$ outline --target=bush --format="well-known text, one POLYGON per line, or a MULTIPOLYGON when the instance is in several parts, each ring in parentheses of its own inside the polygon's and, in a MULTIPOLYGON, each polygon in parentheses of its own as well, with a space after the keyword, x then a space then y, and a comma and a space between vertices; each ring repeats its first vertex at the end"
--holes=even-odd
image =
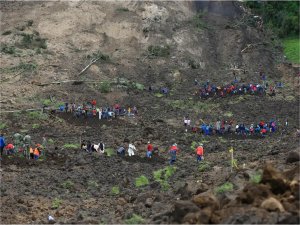
POLYGON ((229 182, 228 182, 224 183, 224 184, 220 186, 215 189, 215 192, 219 194, 222 193, 228 192, 233 190, 233 184, 229 182))
POLYGON ((136 214, 133 214, 132 217, 126 220, 125 219, 125 224, 142 224, 144 223, 144 219, 140 216, 136 214))
POLYGON ((210 163, 206 161, 201 161, 199 167, 198 168, 200 172, 204 172, 210 169, 211 167, 210 163))
POLYGON ((118 186, 114 186, 113 188, 112 186, 111 193, 111 194, 116 195, 117 195, 121 192, 120 191, 118 186))
POLYGON ((144 186, 149 184, 149 182, 148 178, 143 175, 135 179, 135 186, 138 187, 144 186))
POLYGON ((42 104, 48 106, 50 106, 52 103, 53 102, 49 99, 44 99, 43 101, 42 99, 42 104))
POLYGON ((99 88, 101 93, 109 93, 111 90, 111 85, 109 81, 105 81, 101 83, 100 82, 100 87, 99 88))
POLYGON ((4 129, 6 127, 6 123, 2 123, 1 121, 0 125, 0 129, 4 129))
POLYGON ((79 144, 65 144, 64 143, 63 148, 72 149, 76 149, 80 148, 79 144))
POLYGON ((45 120, 49 117, 48 116, 47 114, 44 114, 38 111, 33 111, 28 113, 28 118, 32 120, 45 120))
POLYGON ((207 25, 203 22, 202 18, 203 19, 204 14, 202 13, 198 13, 198 14, 194 16, 192 22, 194 26, 198 29, 208 28, 207 27, 207 25))
POLYGON ((262 178, 262 174, 258 172, 250 176, 250 180, 252 183, 256 183, 256 184, 260 183, 262 178))
POLYGON ((15 54, 16 52, 16 50, 14 46, 10 46, 5 44, 3 44, 1 48, 1 52, 5 53, 6 54, 15 54))
POLYGON ((166 57, 170 55, 170 46, 166 45, 167 46, 155 46, 151 45, 148 47, 148 51, 150 55, 158 57, 166 57))
POLYGON ((168 179, 175 173, 176 169, 176 167, 173 167, 169 166, 167 167, 153 172, 153 176, 155 181, 159 182, 163 190, 168 190, 170 186, 168 182, 168 179))
POLYGON ((70 189, 74 187, 74 183, 72 181, 68 180, 66 181, 63 183, 62 182, 62 187, 66 189, 70 189))
POLYGON ((111 157, 110 156, 116 155, 116 151, 115 151, 111 148, 107 148, 106 147, 105 152, 107 155, 107 156, 111 157))
POLYGON ((58 209, 59 208, 63 201, 61 199, 57 198, 56 197, 52 203, 52 209, 58 209))
POLYGON ((32 124, 32 128, 35 129, 37 129, 41 126, 38 124, 32 124))

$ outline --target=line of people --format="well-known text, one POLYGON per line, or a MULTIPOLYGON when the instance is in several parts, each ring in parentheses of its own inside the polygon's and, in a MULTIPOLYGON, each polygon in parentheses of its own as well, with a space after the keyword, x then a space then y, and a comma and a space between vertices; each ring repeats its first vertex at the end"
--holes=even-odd
MULTIPOLYGON (((278 129, 277 122, 273 119, 272 119, 268 122, 266 122, 262 120, 258 123, 249 125, 245 125, 244 123, 236 123, 232 120, 229 121, 223 120, 218 119, 215 123, 214 125, 210 123, 205 123, 203 120, 201 126, 191 125, 191 121, 190 118, 186 117, 184 119, 184 125, 186 133, 189 129, 192 132, 196 133, 200 133, 206 135, 216 135, 231 134, 235 134, 244 136, 251 135, 259 135, 263 137, 266 137, 268 133, 273 133, 277 131, 278 129)), ((288 125, 288 120, 286 117, 285 124, 285 129, 287 129, 288 125)))
POLYGON ((100 107, 96 106, 96 100, 92 100, 92 101, 77 105, 74 103, 68 104, 70 103, 64 103, 66 104, 59 107, 59 111, 69 113, 67 112, 73 113, 74 116, 78 118, 89 118, 96 117, 100 119, 98 120, 105 119, 110 119, 115 118, 118 116, 126 116, 124 115, 131 116, 138 115, 138 111, 136 106, 125 108, 126 107, 121 107, 120 104, 116 104, 112 106, 108 106, 100 107))

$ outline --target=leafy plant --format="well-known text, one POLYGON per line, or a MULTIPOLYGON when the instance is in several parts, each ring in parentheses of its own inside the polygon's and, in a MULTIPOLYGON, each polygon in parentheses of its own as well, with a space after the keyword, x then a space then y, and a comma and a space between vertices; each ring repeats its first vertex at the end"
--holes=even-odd
POLYGON ((229 182, 227 182, 222 185, 216 188, 215 191, 217 193, 222 193, 229 192, 233 190, 233 184, 229 182))
POLYGON ((144 223, 144 219, 140 216, 136 214, 133 214, 131 218, 125 220, 125 224, 142 224, 144 223))
POLYGON ((111 148, 107 148, 106 147, 105 152, 107 155, 107 156, 111 157, 110 156, 116 155, 116 152, 111 148))
POLYGON ((88 182, 88 187, 93 189, 99 187, 99 184, 95 181, 91 180, 89 181, 88 182))
POLYGON ((168 190, 170 186, 168 182, 168 179, 175 173, 176 169, 176 167, 169 166, 163 169, 159 169, 159 170, 153 172, 153 176, 155 181, 159 182, 163 190, 168 190))
POLYGON ((117 195, 121 192, 120 191, 118 186, 114 186, 113 188, 112 186, 111 193, 111 194, 116 195, 117 195))
POLYGON ((64 144, 63 147, 63 148, 72 149, 78 149, 80 147, 79 144, 74 144, 66 143, 68 144, 64 144))
POLYGON ((72 181, 68 180, 62 183, 62 187, 66 189, 70 189, 74 187, 74 183, 72 181))
POLYGON ((42 104, 48 106, 50 106, 52 103, 53 102, 49 99, 44 99, 43 101, 42 99, 42 104))
POLYGON ((135 186, 138 187, 144 186, 149 184, 149 181, 147 177, 143 175, 135 179, 135 186))
POLYGON ((57 198, 55 198, 52 203, 52 209, 56 209, 59 208, 63 201, 61 199, 57 198))
POLYGON ((6 127, 6 123, 4 123, 0 122, 0 129, 4 129, 6 127))
POLYGON ((160 93, 155 93, 154 95, 159 98, 163 97, 164 95, 160 93))
POLYGON ((38 124, 32 124, 32 128, 35 129, 37 129, 41 126, 38 124))
POLYGON ((256 184, 260 183, 262 178, 262 174, 259 172, 256 173, 250 176, 250 180, 252 183, 256 183, 256 184))
POLYGON ((210 163, 206 161, 201 161, 199 167, 198 168, 200 172, 204 172, 210 169, 211 167, 210 163))
POLYGON ((109 93, 111 90, 111 85, 109 81, 103 81, 105 82, 101 82, 99 88, 101 93, 109 93))
POLYGON ((34 111, 30 112, 27 114, 29 119, 36 120, 46 120, 48 117, 48 115, 40 112, 41 111, 34 111))
POLYGON ((170 47, 169 45, 161 46, 155 46, 151 45, 148 47, 148 51, 150 55, 158 57, 166 57, 170 55, 170 47))

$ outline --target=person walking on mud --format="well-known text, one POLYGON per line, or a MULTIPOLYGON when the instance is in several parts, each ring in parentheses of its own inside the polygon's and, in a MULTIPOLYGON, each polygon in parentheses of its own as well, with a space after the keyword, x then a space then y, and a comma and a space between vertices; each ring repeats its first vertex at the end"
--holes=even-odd
POLYGON ((132 144, 130 143, 128 147, 128 154, 130 157, 136 154, 133 152, 136 151, 136 147, 132 144))
POLYGON ((151 158, 152 156, 153 150, 153 146, 150 142, 150 140, 148 143, 146 156, 147 158, 151 158))
POLYGON ((169 153, 171 158, 170 159, 170 165, 173 165, 175 163, 176 159, 177 151, 179 150, 176 143, 174 143, 171 147, 169 153))
POLYGON ((202 143, 200 144, 199 145, 196 149, 197 160, 197 164, 198 163, 205 158, 203 157, 204 151, 203 144, 202 143))

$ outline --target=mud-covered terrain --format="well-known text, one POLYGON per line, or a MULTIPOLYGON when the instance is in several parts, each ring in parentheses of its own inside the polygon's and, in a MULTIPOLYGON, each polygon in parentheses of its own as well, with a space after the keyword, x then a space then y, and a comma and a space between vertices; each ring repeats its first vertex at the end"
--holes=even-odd
POLYGON ((31 134, 34 143, 42 143, 42 136, 47 138, 46 155, 37 161, 24 159, 20 154, 16 156, 4 156, 1 161, 1 223, 48 223, 48 215, 52 215, 57 223, 223 223, 299 223, 299 138, 296 133, 299 128, 299 80, 297 67, 284 61, 280 45, 270 31, 259 29, 255 24, 249 22, 252 14, 238 2, 80 2, 1 2, 1 47, 1 72, 1 130, 9 142, 14 133, 31 134), (202 82, 209 81, 219 86, 232 82, 235 76, 244 83, 260 82, 259 70, 266 73, 268 82, 282 81, 285 88, 278 89, 275 96, 264 96, 244 95, 202 100, 195 95, 194 78, 202 82), (248 124, 277 119, 278 130, 265 138, 250 136, 245 138, 235 134, 220 136, 205 136, 184 131, 183 118, 188 115, 197 126, 204 122, 213 124, 219 119, 248 124), (118 103, 127 108, 137 106, 139 114, 133 117, 124 116, 110 121, 105 120, 76 118, 70 113, 39 114, 41 107, 45 104, 53 108, 64 102, 74 102, 78 104, 96 98, 98 107, 118 103), (82 152, 78 146, 82 139, 95 143, 104 142, 108 150, 106 154, 82 152), (129 141, 138 148, 137 155, 121 157, 114 154, 117 148, 122 145, 127 146, 129 141), (174 167, 169 167, 168 148, 176 142, 180 150, 174 167), (205 159, 199 165, 196 161, 194 143, 204 143, 205 159), (159 155, 149 159, 145 157, 148 140, 160 149, 159 155), (150 85, 155 88, 168 87, 171 91, 167 97, 147 91, 150 85), (237 167, 231 171, 231 156, 228 150, 233 146, 237 167), (80 73, 95 57, 101 57, 84 72, 80 73), (110 88, 104 91, 103 83, 109 84, 110 88), (37 113, 20 110, 39 109, 37 113), (75 84, 66 80, 81 80, 75 84), (283 125, 288 117, 288 129, 283 125), (147 181, 142 181, 141 176, 145 176, 147 181))

